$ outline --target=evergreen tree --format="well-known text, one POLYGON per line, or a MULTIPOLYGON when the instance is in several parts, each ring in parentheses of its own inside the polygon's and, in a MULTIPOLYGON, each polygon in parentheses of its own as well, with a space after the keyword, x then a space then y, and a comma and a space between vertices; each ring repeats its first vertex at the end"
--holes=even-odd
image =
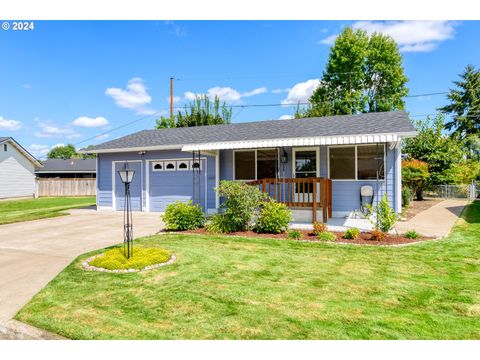
POLYGON ((463 143, 466 149, 467 156, 473 158, 479 159, 479 152, 478 145, 480 134, 480 70, 476 70, 473 65, 468 65, 465 70, 460 76, 461 80, 453 82, 457 88, 451 89, 447 97, 451 103, 439 109, 439 110, 446 114, 450 114, 454 117, 445 123, 445 129, 451 132, 452 138, 463 143))

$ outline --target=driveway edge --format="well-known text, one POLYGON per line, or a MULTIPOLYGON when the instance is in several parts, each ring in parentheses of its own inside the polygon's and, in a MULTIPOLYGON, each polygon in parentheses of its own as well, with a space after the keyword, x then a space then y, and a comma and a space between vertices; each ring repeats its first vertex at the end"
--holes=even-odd
POLYGON ((16 320, 12 319, 2 324, 0 322, 0 339, 7 340, 65 340, 67 339, 58 335, 45 330, 39 329, 16 320))

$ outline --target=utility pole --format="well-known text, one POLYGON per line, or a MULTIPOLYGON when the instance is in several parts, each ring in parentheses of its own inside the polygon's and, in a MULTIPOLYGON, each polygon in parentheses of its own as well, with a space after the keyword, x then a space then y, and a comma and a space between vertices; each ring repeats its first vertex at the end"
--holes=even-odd
POLYGON ((172 76, 170 79, 170 119, 173 120, 174 101, 174 79, 172 76))

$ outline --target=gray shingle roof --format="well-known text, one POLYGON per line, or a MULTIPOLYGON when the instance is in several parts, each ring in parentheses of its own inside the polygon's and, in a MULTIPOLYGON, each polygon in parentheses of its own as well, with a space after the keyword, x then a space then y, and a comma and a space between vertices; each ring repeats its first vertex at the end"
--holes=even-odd
POLYGON ((363 135, 414 132, 415 130, 406 112, 402 111, 360 114, 285 120, 275 120, 195 127, 151 130, 144 130, 127 136, 103 143, 88 149, 89 150, 98 150, 136 148, 158 146, 169 146, 204 143, 255 140, 331 136, 363 135))
POLYGON ((96 159, 48 159, 43 163, 43 167, 37 171, 37 173, 60 172, 96 172, 96 159))

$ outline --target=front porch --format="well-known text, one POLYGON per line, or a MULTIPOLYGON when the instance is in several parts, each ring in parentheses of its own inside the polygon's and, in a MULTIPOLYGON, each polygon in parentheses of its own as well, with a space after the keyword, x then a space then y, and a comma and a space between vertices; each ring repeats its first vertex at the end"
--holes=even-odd
POLYGON ((328 219, 332 217, 332 183, 331 179, 319 177, 305 177, 303 178, 267 178, 245 182, 249 185, 258 187, 264 193, 278 202, 283 203, 292 209, 293 216, 295 222, 309 223, 311 224, 317 221, 321 221, 326 224, 328 219))

